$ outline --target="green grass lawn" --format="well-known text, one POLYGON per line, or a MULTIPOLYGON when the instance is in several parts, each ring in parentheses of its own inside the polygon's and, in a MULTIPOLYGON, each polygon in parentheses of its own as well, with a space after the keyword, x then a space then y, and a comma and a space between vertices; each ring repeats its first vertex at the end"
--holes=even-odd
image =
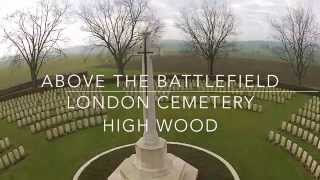
MULTIPOLYGON (((223 110, 219 109, 215 110, 211 109, 207 110, 158 110, 158 118, 174 118, 172 119, 185 118, 188 120, 195 118, 213 118, 217 120, 219 124, 218 130, 212 134, 201 133, 197 134, 189 132, 185 133, 180 133, 174 132, 160 134, 170 141, 177 141, 196 145, 210 150, 222 156, 233 165, 240 175, 241 179, 250 180, 281 180, 285 179, 296 180, 301 180, 312 179, 305 171, 298 161, 293 158, 286 152, 278 147, 272 145, 266 141, 266 137, 269 130, 279 128, 282 120, 287 120, 292 112, 296 112, 299 107, 306 101, 308 97, 304 95, 298 94, 295 98, 284 105, 277 104, 269 102, 263 102, 264 112, 260 113, 249 112, 238 110, 223 110)), ((95 128, 86 130, 64 137, 52 142, 46 142, 44 134, 31 135, 29 131, 25 129, 18 129, 15 125, 2 121, 0 123, 0 136, 7 136, 13 141, 24 145, 29 155, 26 159, 11 168, 0 173, 0 180, 20 180, 29 179, 38 180, 42 179, 51 180, 66 180, 71 179, 73 175, 82 164, 95 155, 106 150, 117 146, 136 142, 141 135, 138 133, 104 133, 102 127, 95 128)), ((122 119, 129 118, 142 118, 142 112, 138 110, 129 110, 116 109, 108 112, 109 118, 118 118, 122 119)), ((114 89, 108 85, 108 89, 114 89)))
MULTIPOLYGON (((283 150, 267 142, 266 137, 269 130, 274 130, 280 127, 281 121, 289 119, 290 115, 298 110, 309 97, 298 93, 297 96, 292 100, 283 105, 262 101, 263 107, 263 113, 257 113, 238 110, 227 110, 215 109, 201 110, 197 109, 185 110, 158 110, 157 114, 160 119, 164 118, 171 119, 185 118, 188 120, 195 118, 213 118, 217 120, 219 126, 216 132, 212 134, 201 133, 197 134, 189 132, 185 133, 162 133, 161 135, 169 141, 177 141, 196 145, 212 151, 222 156, 234 166, 243 180, 282 180, 286 179, 295 180, 304 180, 313 179, 306 172, 300 163, 283 150)), ((0 173, 0 180, 70 180, 79 167, 89 159, 99 153, 117 146, 136 142, 142 133, 104 133, 102 127, 85 130, 59 139, 52 142, 46 141, 44 134, 32 135, 28 129, 18 129, 15 124, 10 124, 0 120, 0 137, 8 136, 14 144, 23 144, 26 150, 29 154, 26 159, 14 166, 0 173)), ((109 77, 116 72, 115 69, 105 68, 99 67, 105 63, 97 61, 83 61, 71 60, 67 61, 55 62, 50 62, 44 66, 43 72, 50 74, 59 73, 76 72, 88 70, 93 74, 103 74, 109 77)), ((29 78, 27 69, 25 67, 15 68, 0 69, 0 88, 4 88, 27 81, 29 78)), ((137 109, 129 110, 117 109, 108 111, 109 119, 114 118, 118 118, 122 119, 129 118, 135 119, 142 118, 142 111, 137 109)), ((114 86, 107 86, 108 89, 114 89, 114 86)), ((130 70, 129 74, 138 73, 130 70)))

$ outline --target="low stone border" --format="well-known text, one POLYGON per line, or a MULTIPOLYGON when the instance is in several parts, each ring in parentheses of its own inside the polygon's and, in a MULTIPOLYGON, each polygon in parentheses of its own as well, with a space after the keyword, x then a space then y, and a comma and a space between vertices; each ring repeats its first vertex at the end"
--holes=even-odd
MULTIPOLYGON (((240 178, 238 174, 231 164, 224 159, 220 156, 206 149, 196 146, 188 144, 176 142, 168 142, 168 144, 173 145, 178 145, 187 147, 202 151, 217 159, 223 163, 229 170, 234 178, 234 180, 240 180, 240 178)), ((86 168, 94 161, 105 155, 113 152, 114 151, 124 148, 130 147, 136 145, 134 144, 129 144, 121 146, 120 146, 106 151, 99 154, 92 158, 80 167, 73 177, 73 180, 78 180, 81 174, 84 170, 86 168)))

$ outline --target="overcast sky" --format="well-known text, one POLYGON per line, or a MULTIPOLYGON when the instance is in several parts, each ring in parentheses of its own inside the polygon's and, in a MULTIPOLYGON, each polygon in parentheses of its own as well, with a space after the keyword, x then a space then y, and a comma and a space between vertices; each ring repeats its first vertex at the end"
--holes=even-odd
MULTIPOLYGON (((227 0, 236 16, 238 25, 237 36, 234 37, 234 40, 270 40, 271 36, 271 32, 267 21, 268 17, 273 17, 285 12, 287 6, 299 6, 307 2, 311 4, 310 6, 314 8, 316 14, 320 16, 320 0, 227 0)), ((175 19, 178 15, 179 9, 184 8, 197 6, 198 0, 150 0, 151 7, 155 9, 156 13, 160 16, 165 26, 163 35, 163 39, 184 39, 184 35, 180 31, 175 28, 175 19)), ((80 30, 81 24, 78 22, 74 22, 73 24, 69 25, 65 32, 65 36, 69 37, 69 40, 66 46, 71 46, 88 44, 89 41, 86 34, 80 30)), ((13 12, 18 9, 27 8, 37 2, 37 0, 1 0, 0 13, 1 18, 13 12)), ((77 6, 81 0, 69 0, 73 6, 77 6)), ((0 45, 0 54, 6 51, 3 45, 0 45)), ((0 32, 1 35, 2 30, 0 32)))

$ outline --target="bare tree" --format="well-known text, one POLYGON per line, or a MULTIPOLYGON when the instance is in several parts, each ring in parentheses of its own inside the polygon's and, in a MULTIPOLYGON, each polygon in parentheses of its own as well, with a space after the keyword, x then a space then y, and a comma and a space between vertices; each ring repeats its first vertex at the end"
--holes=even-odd
POLYGON ((276 33, 275 37, 281 42, 283 48, 278 48, 277 52, 280 56, 281 59, 287 61, 290 65, 298 81, 299 85, 302 85, 302 82, 307 73, 309 68, 314 61, 315 55, 315 51, 318 47, 317 42, 319 34, 319 28, 312 10, 302 7, 297 8, 288 8, 286 15, 275 20, 271 20, 271 24, 273 28, 276 33))
MULTIPOLYGON (((118 74, 124 74, 124 69, 126 65, 133 57, 130 53, 132 50, 142 39, 140 34, 145 28, 148 21, 146 17, 146 13, 148 10, 148 4, 146 0, 94 0, 93 4, 85 4, 81 6, 79 14, 80 19, 82 20, 85 26, 85 30, 90 33, 92 37, 96 40, 96 46, 106 47, 112 55, 118 70, 118 74)), ((159 30, 157 25, 153 30, 159 30)), ((153 21, 152 25, 158 21, 153 21)))
POLYGON ((226 47, 227 40, 231 35, 235 33, 235 18, 233 14, 226 3, 227 2, 219 2, 215 1, 211 3, 203 1, 201 8, 187 11, 185 10, 180 11, 180 17, 177 23, 177 27, 183 31, 190 39, 193 45, 193 47, 196 53, 206 59, 208 63, 208 73, 213 76, 213 66, 218 54, 226 47))
POLYGON ((43 0, 38 2, 37 6, 31 10, 24 10, 18 11, 10 15, 7 19, 8 25, 4 27, 4 37, 17 51, 15 58, 15 62, 25 62, 28 66, 30 70, 31 79, 35 88, 36 84, 36 81, 39 74, 41 68, 48 58, 54 55, 61 54, 62 52, 61 48, 59 48, 59 43, 63 41, 62 36, 62 32, 63 30, 62 25, 67 8, 67 6, 65 3, 62 7, 54 1, 47 0, 43 0))

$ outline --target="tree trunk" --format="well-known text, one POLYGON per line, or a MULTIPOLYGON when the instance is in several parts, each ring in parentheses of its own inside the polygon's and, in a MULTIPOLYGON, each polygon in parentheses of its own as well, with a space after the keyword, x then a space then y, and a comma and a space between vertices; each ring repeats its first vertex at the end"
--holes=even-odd
POLYGON ((36 70, 32 68, 30 68, 30 72, 32 83, 32 87, 35 88, 37 87, 37 77, 36 70))
POLYGON ((117 74, 122 75, 124 75, 125 74, 124 69, 125 66, 123 62, 122 64, 122 61, 118 60, 116 60, 117 70, 117 74))
POLYGON ((213 66, 214 58, 210 58, 212 59, 208 59, 208 64, 209 68, 208 66, 209 71, 208 69, 209 73, 208 71, 209 75, 211 75, 212 77, 213 73, 213 66))
POLYGON ((124 75, 125 73, 124 72, 124 68, 125 67, 121 66, 119 67, 118 68, 118 74, 120 75, 124 75))
POLYGON ((298 85, 301 86, 302 86, 302 82, 303 80, 302 76, 298 76, 298 85))

